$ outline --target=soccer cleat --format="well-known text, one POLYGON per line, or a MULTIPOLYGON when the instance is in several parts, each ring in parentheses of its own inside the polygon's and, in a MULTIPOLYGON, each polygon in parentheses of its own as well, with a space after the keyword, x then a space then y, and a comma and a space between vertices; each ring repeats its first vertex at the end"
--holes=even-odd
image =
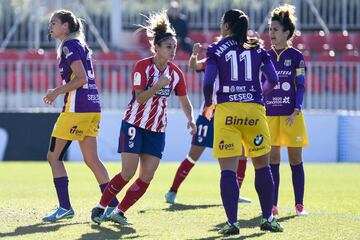
POLYGON ((237 202, 242 203, 251 203, 252 202, 251 199, 242 197, 239 197, 239 201, 237 202))
POLYGON ((74 217, 74 210, 71 208, 68 210, 61 207, 58 207, 54 212, 47 216, 45 216, 42 220, 45 222, 56 222, 58 220, 65 219, 69 219, 74 217))
POLYGON ((308 214, 308 213, 305 209, 304 211, 304 206, 301 204, 296 204, 295 208, 296 212, 297 215, 300 216, 307 216, 308 214))
POLYGON ((235 235, 240 233, 240 228, 238 223, 237 222, 232 224, 229 224, 228 222, 218 231, 220 234, 229 235, 235 235))
POLYGON ((100 225, 103 220, 103 218, 102 218, 105 211, 105 209, 97 207, 96 207, 92 209, 91 213, 91 217, 92 221, 99 225, 100 225))
POLYGON ((279 208, 278 207, 274 205, 272 208, 272 212, 273 216, 275 216, 279 215, 279 208))
POLYGON ((175 204, 176 198, 176 192, 170 190, 170 191, 167 192, 165 196, 165 198, 166 202, 171 204, 175 204))
POLYGON ((109 217, 111 221, 114 221, 112 222, 118 223, 122 225, 132 225, 132 222, 129 222, 126 217, 125 217, 123 212, 117 212, 119 213, 112 212, 109 217))
POLYGON ((107 207, 105 211, 102 216, 102 221, 109 221, 110 219, 110 215, 115 208, 116 207, 107 207))
POLYGON ((283 232, 284 230, 283 226, 279 223, 277 222, 275 218, 274 217, 270 223, 266 218, 262 218, 261 221, 260 229, 264 231, 279 232, 283 232))

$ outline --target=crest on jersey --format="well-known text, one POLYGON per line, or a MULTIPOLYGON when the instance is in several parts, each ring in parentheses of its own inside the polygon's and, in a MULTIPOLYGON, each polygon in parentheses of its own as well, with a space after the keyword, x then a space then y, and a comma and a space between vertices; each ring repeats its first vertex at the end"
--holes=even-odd
POLYGON ((141 74, 139 72, 135 72, 134 75, 134 81, 133 82, 134 86, 138 86, 141 85, 141 74))
POLYGON ((292 62, 291 59, 285 59, 284 64, 284 66, 288 67, 291 66, 292 62))
POLYGON ((63 53, 65 54, 65 58, 67 58, 73 54, 73 52, 69 52, 71 51, 65 46, 63 48, 63 53))

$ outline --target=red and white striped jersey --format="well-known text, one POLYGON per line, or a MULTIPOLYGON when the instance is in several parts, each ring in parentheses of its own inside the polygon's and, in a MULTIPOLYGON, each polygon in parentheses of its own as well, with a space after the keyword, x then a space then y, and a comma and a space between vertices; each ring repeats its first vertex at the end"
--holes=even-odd
POLYGON ((131 124, 150 131, 157 132, 164 132, 167 124, 167 99, 173 90, 177 96, 187 96, 186 85, 183 72, 173 63, 169 63, 163 71, 158 70, 154 63, 154 57, 150 57, 141 60, 136 63, 131 76, 132 82, 132 98, 129 103, 123 119, 127 122, 131 124), (146 90, 152 87, 159 79, 163 75, 169 75, 171 79, 169 84, 161 89, 153 96, 144 103, 140 104, 136 101, 135 90, 146 90))

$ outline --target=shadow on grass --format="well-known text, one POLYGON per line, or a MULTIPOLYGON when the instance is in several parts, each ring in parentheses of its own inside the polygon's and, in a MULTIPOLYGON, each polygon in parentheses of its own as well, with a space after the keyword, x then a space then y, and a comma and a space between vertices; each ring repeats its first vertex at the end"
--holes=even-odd
POLYGON ((0 233, 0 238, 7 237, 11 237, 28 235, 38 233, 44 233, 58 231, 60 228, 72 225, 85 224, 89 223, 87 222, 73 222, 69 223, 61 222, 58 222, 54 223, 39 223, 31 225, 18 227, 12 232, 4 233, 0 233))
POLYGON ((223 205, 219 204, 211 204, 197 205, 179 204, 175 203, 177 204, 173 204, 169 205, 169 207, 162 210, 169 211, 183 211, 190 210, 201 209, 205 209, 213 207, 218 207, 223 205))
POLYGON ((125 236, 127 235, 134 234, 137 232, 134 228, 117 224, 113 224, 110 226, 113 226, 117 228, 117 230, 110 229, 103 226, 101 226, 93 224, 92 226, 91 224, 91 228, 98 231, 99 232, 93 233, 89 233, 83 234, 79 239, 78 237, 79 240, 92 239, 128 239, 139 238, 143 238, 144 236, 135 235, 133 236, 125 236))
POLYGON ((246 239, 257 238, 267 233, 263 232, 255 233, 248 235, 241 235, 241 229, 239 235, 233 235, 227 236, 221 235, 210 237, 200 238, 192 239, 195 240, 207 240, 224 239, 241 239, 239 240, 246 239))

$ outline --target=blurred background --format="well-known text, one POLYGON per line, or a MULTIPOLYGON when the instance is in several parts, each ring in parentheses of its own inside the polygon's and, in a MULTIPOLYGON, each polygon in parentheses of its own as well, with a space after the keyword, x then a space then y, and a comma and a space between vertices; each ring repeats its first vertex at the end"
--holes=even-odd
MULTIPOLYGON (((185 0, 178 1, 152 0, 0 0, 0 159, 9 160, 40 160, 46 158, 47 144, 52 127, 63 101, 61 96, 52 107, 46 107, 41 100, 47 89, 62 84, 58 70, 55 50, 59 43, 54 40, 48 41, 47 36, 48 21, 52 12, 61 8, 69 9, 85 21, 86 40, 92 50, 97 84, 100 91, 103 111, 103 122, 107 123, 102 127, 99 146, 100 156, 108 160, 116 160, 117 134, 113 129, 119 129, 123 110, 131 96, 130 74, 135 61, 150 55, 148 39, 143 31, 136 32, 139 24, 144 24, 146 15, 151 11, 169 9, 168 14, 178 34, 179 46, 175 61, 185 73, 190 98, 195 109, 199 108, 203 99, 201 81, 202 75, 189 71, 187 64, 193 43, 198 42, 204 44, 203 57, 207 45, 215 40, 219 33, 219 26, 221 17, 225 11, 231 8, 239 8, 246 12, 250 19, 250 35, 256 35, 264 40, 266 50, 270 47, 268 32, 268 19, 270 11, 279 4, 286 3, 295 5, 298 19, 297 30, 293 45, 302 51, 307 62, 306 81, 306 92, 304 100, 304 108, 308 125, 311 146, 305 151, 305 155, 313 161, 335 162, 340 161, 360 161, 360 155, 357 151, 360 145, 356 140, 360 134, 359 122, 360 98, 360 0, 291 0, 287 1, 261 0, 185 0), (23 155, 19 149, 27 149, 23 155), (107 125, 113 126, 107 131, 107 125)), ((169 137, 165 159, 174 160, 175 153, 185 156, 190 140, 183 147, 172 146, 171 134, 189 139, 187 132, 180 132, 179 128, 173 129, 185 120, 177 111, 179 105, 176 97, 171 97, 168 102, 174 113, 168 114, 173 120, 169 122, 169 137)), ((76 150, 70 150, 69 159, 77 159, 76 150)))

